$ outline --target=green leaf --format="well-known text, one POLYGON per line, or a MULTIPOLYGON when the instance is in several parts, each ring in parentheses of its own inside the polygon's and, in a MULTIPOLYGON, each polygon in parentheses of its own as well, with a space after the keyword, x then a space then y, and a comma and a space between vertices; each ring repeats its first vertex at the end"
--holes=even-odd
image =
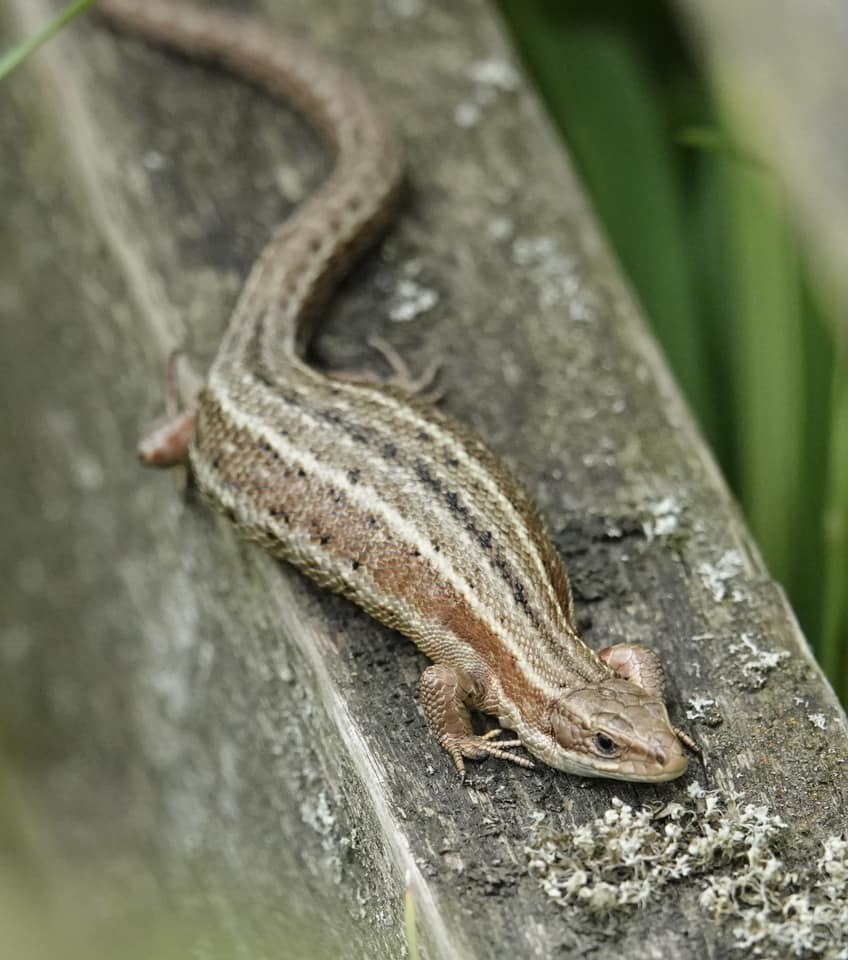
POLYGON ((74 18, 88 8, 92 6, 95 0, 74 0, 63 12, 59 14, 39 32, 6 52, 0 58, 0 79, 4 78, 18 66, 39 47, 53 36, 74 18))
POLYGON ((843 341, 837 361, 833 385, 829 479, 824 528, 825 554, 825 577, 823 607, 823 623, 819 654, 823 667, 844 699, 848 696, 848 597, 848 486, 848 346, 843 341))

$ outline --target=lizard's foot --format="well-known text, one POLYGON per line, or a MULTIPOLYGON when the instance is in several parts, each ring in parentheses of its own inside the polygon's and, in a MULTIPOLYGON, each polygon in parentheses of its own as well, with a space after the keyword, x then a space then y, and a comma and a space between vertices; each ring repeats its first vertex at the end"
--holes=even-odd
POLYGON ((194 430, 196 416, 193 407, 180 412, 173 417, 160 420, 142 437, 137 449, 139 459, 144 466, 170 467, 188 463, 188 449, 194 430))
POLYGON ((378 336, 370 336, 367 341, 368 345, 380 354, 392 370, 392 375, 386 382, 407 394, 425 402, 436 404, 444 397, 444 390, 436 385, 436 381, 441 371, 442 360, 435 357, 418 377, 412 375, 410 368, 402 356, 389 342, 378 336))
POLYGON ((460 774, 465 775, 465 759, 483 759, 488 756, 508 761, 527 768, 534 768, 534 763, 525 757, 511 753, 510 748, 523 745, 519 739, 495 740, 502 731, 498 727, 483 734, 474 734, 468 706, 484 707, 486 700, 483 681, 476 680, 462 669, 442 664, 433 664, 422 673, 420 684, 420 701, 429 724, 437 740, 450 756, 460 774))
POLYGON ((381 337, 373 336, 367 339, 368 345, 381 355, 391 370, 389 377, 382 377, 367 371, 332 370, 330 376, 335 379, 346 381, 382 385, 394 388, 409 396, 425 403, 437 404, 443 399, 444 390, 435 384, 441 370, 442 362, 438 359, 432 360, 421 374, 414 376, 405 360, 395 348, 381 337))
POLYGON ((525 757, 511 753, 506 748, 521 746, 522 742, 518 739, 497 741, 493 739, 504 731, 497 728, 482 735, 458 735, 444 734, 439 738, 439 742, 452 758, 459 773, 465 775, 465 759, 481 760, 488 756, 508 761, 529 769, 535 767, 534 763, 525 757))
POLYGON ((137 448, 139 460, 146 466, 169 467, 188 463, 188 449, 194 430, 196 415, 193 404, 185 408, 180 408, 177 385, 176 362, 181 350, 173 350, 166 363, 164 388, 166 415, 153 426, 142 438, 137 448))

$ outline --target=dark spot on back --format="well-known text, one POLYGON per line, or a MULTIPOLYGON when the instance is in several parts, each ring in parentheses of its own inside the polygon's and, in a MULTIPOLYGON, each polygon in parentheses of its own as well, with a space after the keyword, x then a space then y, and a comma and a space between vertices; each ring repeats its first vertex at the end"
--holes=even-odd
POLYGON ((522 608, 527 609, 527 600, 524 588, 521 583, 514 583, 514 596, 516 601, 522 608))
POLYGON ((433 477, 425 461, 417 459, 414 464, 415 473, 419 480, 436 491, 440 491, 441 485, 437 479, 433 477))
POLYGON ((333 409, 327 408, 317 411, 317 416, 321 419, 329 423, 337 425, 342 424, 343 419, 340 413, 333 409))

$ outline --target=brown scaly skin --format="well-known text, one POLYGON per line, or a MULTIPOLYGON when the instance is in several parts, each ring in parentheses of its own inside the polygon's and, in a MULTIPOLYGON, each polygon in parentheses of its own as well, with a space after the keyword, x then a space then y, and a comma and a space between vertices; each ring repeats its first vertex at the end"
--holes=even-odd
POLYGON ((304 364, 303 353, 317 308, 358 253, 376 238, 394 209, 402 174, 401 152, 391 130, 356 83, 303 47, 236 16, 158 0, 100 0, 99 9, 115 24, 194 58, 217 62, 298 108, 323 134, 338 158, 331 178, 270 239, 250 274, 195 409, 141 446, 145 463, 171 463, 187 454, 198 488, 247 535, 321 584, 352 599, 375 618, 410 637, 434 663, 421 676, 421 703, 434 734, 462 772, 465 758, 498 757, 528 767, 533 762, 509 751, 520 744, 546 764, 568 772, 630 780, 663 781, 682 775, 688 764, 663 702, 663 671, 656 655, 637 645, 619 645, 595 655, 577 635, 567 574, 528 495, 478 437, 437 409, 388 386, 324 375, 304 364), (516 739, 495 741, 497 732, 474 734, 469 710, 494 714, 516 739))

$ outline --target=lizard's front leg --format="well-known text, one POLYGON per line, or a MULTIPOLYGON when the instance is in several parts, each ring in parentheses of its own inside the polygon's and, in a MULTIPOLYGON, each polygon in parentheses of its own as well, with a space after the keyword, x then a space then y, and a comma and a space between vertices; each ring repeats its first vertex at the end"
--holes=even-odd
MULTIPOLYGON (((634 683, 652 695, 665 700, 666 678, 665 669, 659 654, 652 649, 637 643, 622 643, 609 646, 599 651, 598 656, 619 676, 634 683)), ((695 753, 700 753, 699 747, 689 735, 679 728, 673 727, 674 732, 682 743, 695 753)))
POLYGON ((431 730, 440 744, 451 756, 459 773, 465 775, 464 758, 481 759, 490 756, 509 761, 528 768, 534 767, 533 762, 523 757, 512 754, 504 748, 522 745, 519 739, 500 741, 493 740, 502 730, 496 729, 482 735, 474 734, 471 722, 470 709, 483 709, 486 698, 484 684, 478 682, 467 672, 458 668, 439 664, 430 666, 423 672, 420 682, 420 700, 431 730))

